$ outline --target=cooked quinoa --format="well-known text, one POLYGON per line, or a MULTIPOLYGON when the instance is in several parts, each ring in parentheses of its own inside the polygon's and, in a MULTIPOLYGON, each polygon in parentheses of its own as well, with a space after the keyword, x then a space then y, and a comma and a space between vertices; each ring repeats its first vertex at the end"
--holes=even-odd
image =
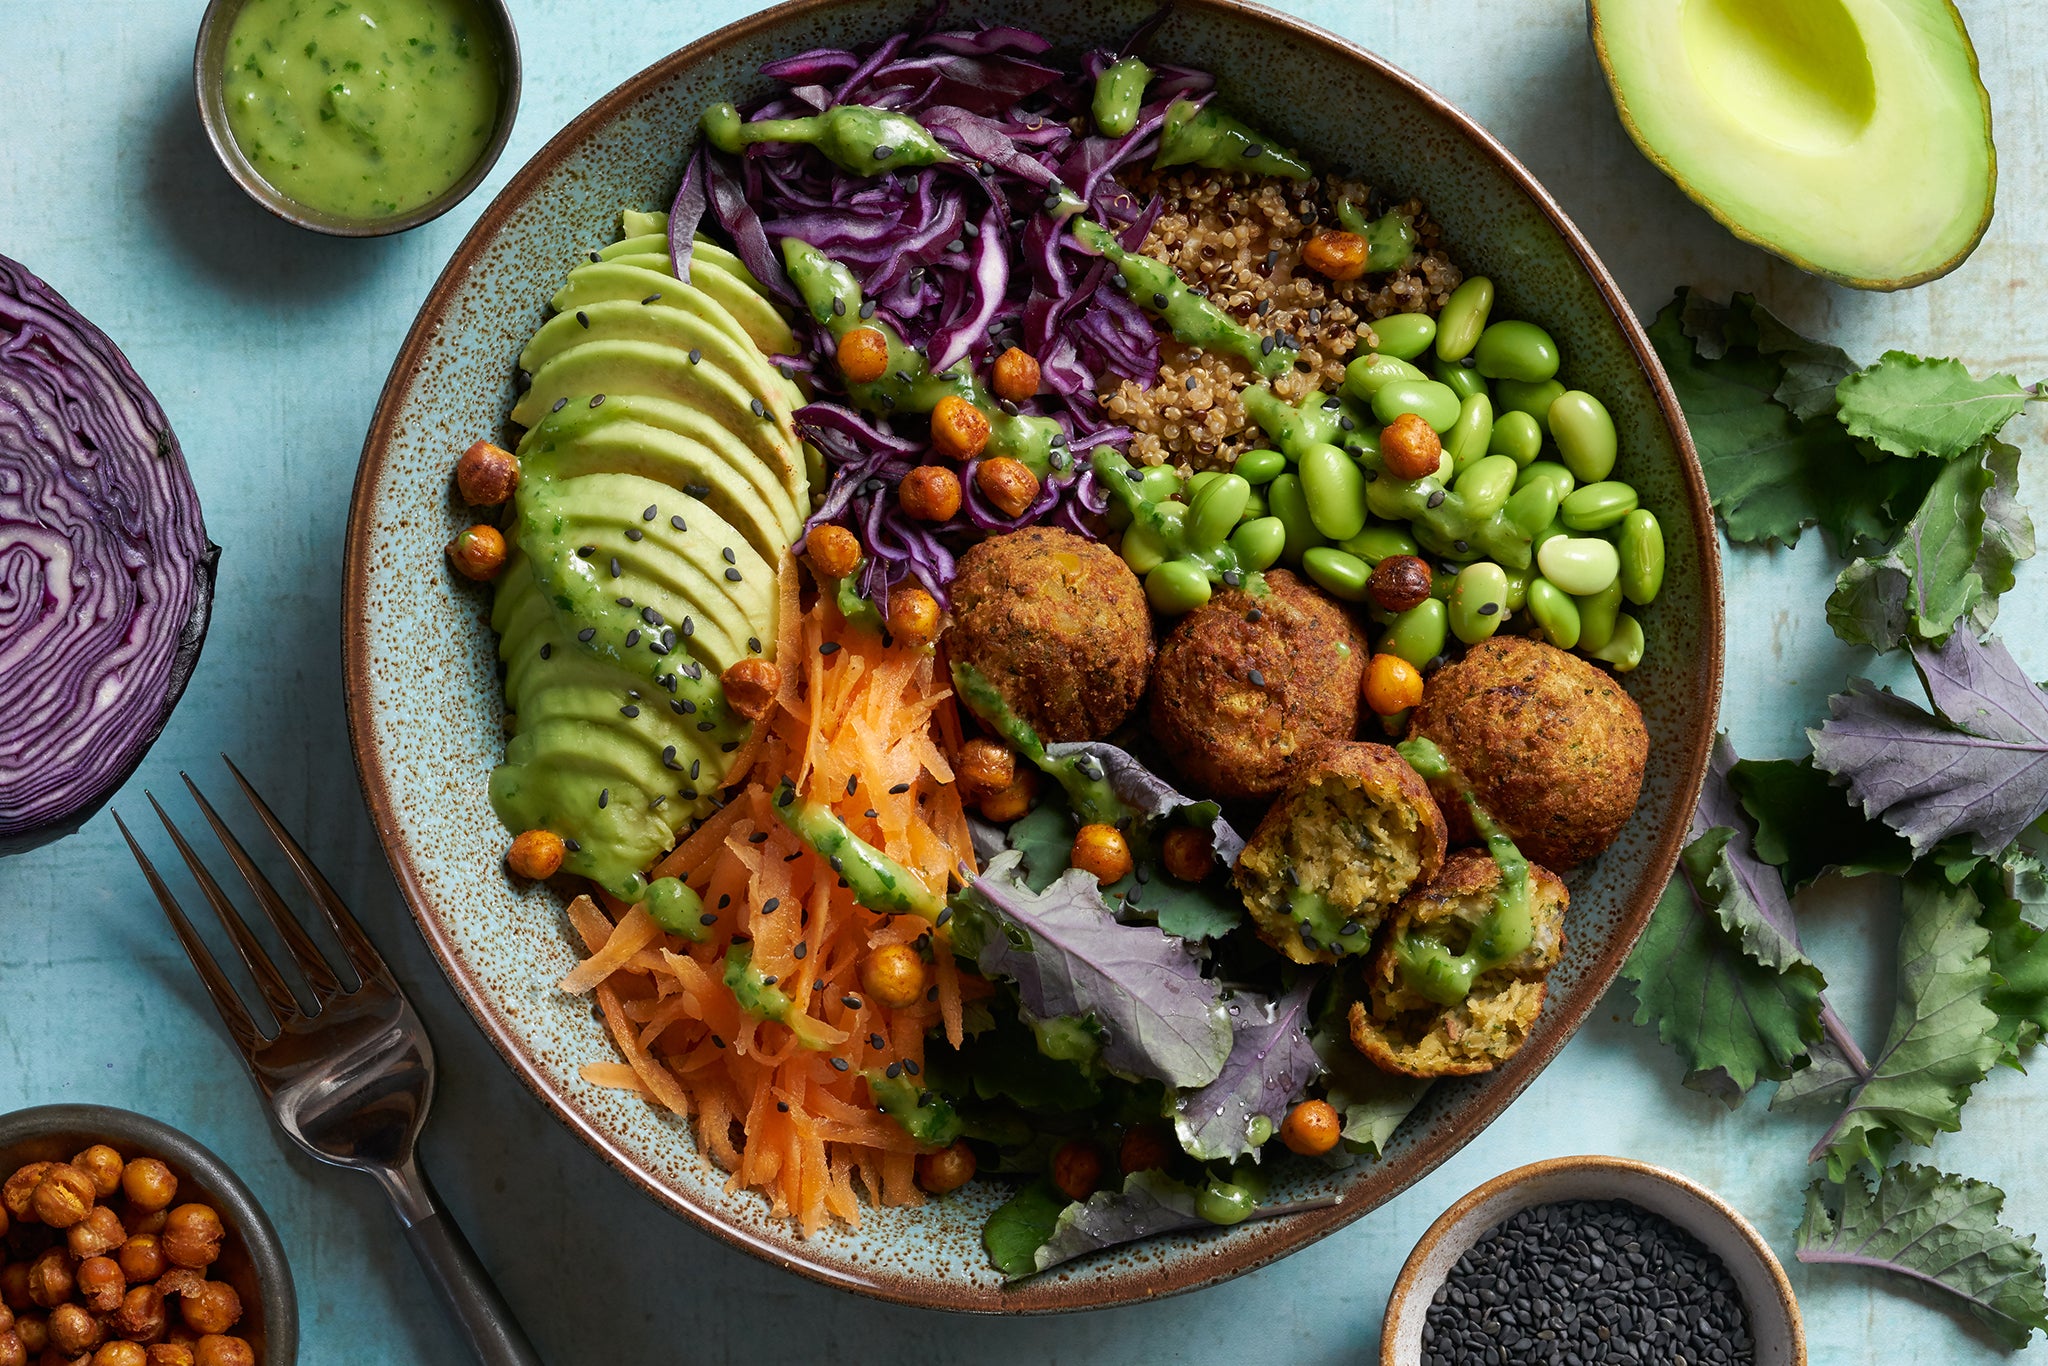
MULTIPOLYGON (((1332 176, 1299 181, 1193 169, 1137 176, 1132 188, 1142 199, 1158 194, 1165 207, 1140 249, 1172 265, 1184 279, 1238 319, 1263 331, 1290 333, 1300 344, 1293 371, 1272 382, 1278 395, 1295 402, 1312 388, 1334 389, 1352 352, 1377 345, 1368 322, 1398 312, 1437 312, 1463 277, 1439 247, 1439 228, 1415 200, 1394 207, 1411 218, 1420 240, 1408 268, 1335 282, 1301 265, 1301 251, 1320 226, 1335 226, 1335 200, 1368 203, 1368 187, 1332 176)), ((1188 347, 1166 338, 1158 381, 1148 390, 1126 380, 1104 397, 1111 416, 1134 431, 1129 457, 1140 464, 1174 463, 1198 469, 1227 468, 1241 452, 1264 444, 1264 438, 1246 416, 1237 393, 1258 378, 1237 359, 1188 347)))

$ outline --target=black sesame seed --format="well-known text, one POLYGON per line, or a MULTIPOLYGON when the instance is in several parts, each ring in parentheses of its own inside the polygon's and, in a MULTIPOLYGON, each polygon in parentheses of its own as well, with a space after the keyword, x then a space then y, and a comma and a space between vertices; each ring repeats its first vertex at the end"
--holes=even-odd
POLYGON ((1168 295, 1164 292, 1155 292, 1153 295, 1153 302, 1155 309, 1162 310, 1168 308, 1168 295))
POLYGON ((847 1059, 840 1057, 834 1057, 830 1061, 833 1068, 838 1071, 845 1072, 849 1070, 850 1065, 847 1059))
POLYGON ((640 715, 639 708, 635 705, 629 704, 619 708, 620 713, 629 719, 635 719, 640 715))
POLYGON ((718 919, 717 914, 710 912, 706 912, 699 915, 700 923, 707 926, 717 923, 718 919))
POLYGON ((841 297, 835 296, 832 300, 831 306, 833 314, 839 317, 843 317, 846 312, 845 300, 841 297))
POLYGON ((859 316, 864 319, 872 318, 876 310, 876 302, 872 300, 865 300, 859 308, 859 316))
POLYGON ((828 657, 837 653, 841 647, 838 642, 827 641, 822 643, 818 649, 820 654, 828 657))
MULTIPOLYGON (((894 153, 894 148, 886 144, 878 144, 873 150, 874 159, 881 161, 889 159, 894 153)), ((835 304, 840 304, 839 300, 835 298, 835 304)))
POLYGON ((770 897, 763 903, 762 910, 762 914, 771 914, 779 908, 780 900, 778 897, 770 897))
POLYGON ((807 942, 799 941, 792 948, 793 957, 799 960, 806 958, 808 950, 807 942))
POLYGON ((1468 552, 1470 547, 1468 542, 1462 539, 1458 539, 1453 542, 1455 552, 1461 554, 1468 552))
POLYGON ((749 652, 759 654, 762 650, 762 646, 758 637, 750 636, 748 642, 749 652))
POLYGON ((1265 678, 1262 671, 1256 668, 1252 668, 1247 671, 1247 679, 1253 686, 1263 688, 1265 684, 1265 678))
POLYGON ((593 640, 595 633, 595 629, 587 627, 580 630, 577 634, 578 641, 588 643, 593 640))
POLYGON ((1222 576, 1223 582, 1230 587, 1239 587, 1243 582, 1243 575, 1239 570, 1225 570, 1222 576))
POLYGON ((609 568, 611 577, 616 578, 621 577, 622 571, 620 563, 617 556, 610 557, 609 568))
POLYGON ((735 551, 729 547, 722 550, 722 557, 728 565, 736 563, 736 556, 735 551))
POLYGON ((645 297, 641 302, 644 305, 650 305, 659 301, 662 296, 658 292, 645 297))
POLYGON ((910 783, 899 783, 887 789, 891 795, 901 795, 910 791, 910 783))
POLYGON ((903 1062, 903 1066, 906 1073, 913 1077, 920 1075, 921 1069, 918 1063, 913 1060, 905 1059, 903 1062))
POLYGON ((891 1062, 885 1069, 885 1076, 889 1079, 893 1080, 898 1078, 901 1073, 901 1064, 897 1062, 891 1062))
POLYGON ((643 539, 643 532, 638 528, 627 528, 624 533, 629 541, 637 542, 643 539))
POLYGON ((708 733, 716 728, 715 723, 709 720, 705 720, 697 723, 696 728, 700 733, 708 733))
POLYGON ((1262 356, 1270 356, 1274 350, 1277 343, 1275 335, 1269 334, 1261 338, 1260 351, 1262 356))
POLYGON ((688 353, 688 361, 693 365, 701 363, 702 357, 702 353, 700 349, 693 348, 688 353))
POLYGON ((952 917, 953 911, 950 906, 941 910, 935 920, 935 924, 940 927, 944 927, 952 917))
POLYGON ((550 643, 544 643, 539 650, 539 657, 544 660, 549 659, 552 651, 552 647, 550 643))
POLYGON ((683 619, 681 626, 681 634, 686 638, 693 636, 695 628, 693 618, 687 615, 683 619))
POLYGON ((1431 509, 1439 507, 1445 499, 1445 491, 1440 488, 1431 493, 1426 501, 1426 506, 1431 509))
POLYGON ((578 841, 565 837, 564 842, 565 848, 572 853, 580 852, 581 847, 578 841))
POLYGON ((676 530, 680 532, 688 530, 684 518, 680 515, 672 515, 669 520, 671 526, 676 530))
POLYGON ((1244 618, 1247 623, 1255 624, 1262 620, 1264 615, 1263 610, 1256 608, 1252 608, 1247 610, 1244 618))
POLYGON ((847 1008, 857 1010, 862 1008, 862 1002, 859 997, 850 994, 840 997, 841 1004, 847 1008))
POLYGON ((593 396, 588 404, 590 408, 595 409, 603 404, 606 396, 602 393, 598 393, 593 396))
POLYGON ((729 581, 734 582, 740 582, 742 579, 741 571, 736 568, 729 568, 724 571, 725 578, 729 581))
POLYGON ((610 798, 609 789, 606 788, 601 790, 597 803, 598 808, 601 809, 608 807, 610 798))
POLYGON ((1484 616, 1496 615, 1501 609, 1501 605, 1497 602, 1490 601, 1480 604, 1477 610, 1479 615, 1484 616))
POLYGON ((560 412, 565 408, 568 402, 568 398, 564 397, 556 400, 556 402, 552 405, 551 412, 560 412))
POLYGON ((1254 143, 1248 143, 1242 150, 1241 155, 1247 159, 1255 159, 1264 155, 1266 149, 1262 144, 1254 143))
POLYGON ((760 418, 767 418, 767 410, 762 400, 757 397, 751 400, 750 406, 755 415, 760 418))
POLYGON ((585 545, 578 548, 575 553, 578 557, 587 559, 594 555, 596 549, 595 545, 585 545))
MULTIPOLYGON (((578 322, 583 328, 588 329, 590 325, 587 315, 584 311, 578 310, 575 315, 578 322)), ((592 259, 596 259, 595 252, 592 259)))

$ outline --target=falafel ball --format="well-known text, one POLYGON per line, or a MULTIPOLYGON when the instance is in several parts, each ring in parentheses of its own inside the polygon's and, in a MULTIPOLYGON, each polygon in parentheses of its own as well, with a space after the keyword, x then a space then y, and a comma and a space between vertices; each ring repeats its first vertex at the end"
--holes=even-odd
POLYGON ((1350 741, 1358 725, 1361 685, 1369 653, 1364 638, 1336 602, 1284 570, 1267 570, 1262 577, 1268 591, 1258 597, 1243 589, 1226 589, 1180 620, 1160 650, 1148 712, 1154 735, 1197 791, 1231 798, 1267 796, 1283 787, 1294 757, 1328 741, 1350 741))
POLYGON ((1155 652, 1152 622, 1142 585, 1122 559, 1104 545, 1052 527, 1031 527, 987 539, 963 555, 951 587, 952 623, 944 637, 951 662, 973 666, 1046 743, 1100 739, 1120 725, 1143 696, 1155 652))
POLYGON ((1531 861, 1563 872, 1586 862, 1610 845, 1637 805, 1648 753, 1648 737, 1639 706, 1609 674, 1576 656, 1530 638, 1495 636, 1434 673, 1412 718, 1409 737, 1426 737, 1442 751, 1451 773, 1430 783, 1449 819, 1453 845, 1480 842, 1459 788, 1465 788, 1531 861))
POLYGON ((1367 951, 1385 914, 1412 889, 1434 879, 1443 865, 1447 825, 1426 784, 1392 748, 1371 743, 1327 743, 1302 758, 1292 782, 1265 815, 1237 861, 1234 877, 1262 939, 1295 963, 1329 963, 1367 951))
POLYGON ((1493 913, 1502 875, 1493 857, 1465 849, 1452 856, 1436 880, 1405 898, 1389 919, 1388 930, 1367 971, 1368 998, 1351 1004, 1348 1024, 1353 1044, 1382 1070, 1415 1077, 1470 1075, 1492 1070, 1519 1050, 1541 1011, 1547 992, 1546 976, 1562 955, 1568 894, 1561 880, 1547 869, 1531 863, 1528 888, 1532 933, 1527 947, 1510 960, 1477 975, 1463 1001, 1449 1007, 1409 987, 1402 976, 1399 943, 1432 940, 1454 954, 1466 953, 1480 925, 1493 913))

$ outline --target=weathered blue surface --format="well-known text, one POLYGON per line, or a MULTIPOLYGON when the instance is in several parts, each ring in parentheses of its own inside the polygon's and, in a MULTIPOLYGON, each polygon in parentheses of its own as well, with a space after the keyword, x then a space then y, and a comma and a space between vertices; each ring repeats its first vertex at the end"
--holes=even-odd
MULTIPOLYGON (((1272 1268, 1199 1296, 1072 1319, 997 1323, 870 1306, 725 1250, 654 1208, 558 1127, 502 1067, 445 988, 395 898, 355 790, 338 679, 340 540, 357 447, 392 353, 443 260, 486 197, 565 120, 640 66, 740 13, 741 6, 625 0, 516 4, 527 60, 525 107, 504 161, 476 199, 439 223, 396 240, 345 244, 278 225, 235 191, 202 142, 188 82, 197 4, 41 5, 5 0, 8 59, 1 80, 0 247, 49 279, 121 344, 164 403, 185 444, 223 558, 219 617, 184 707, 120 806, 135 813, 143 783, 165 793, 181 767, 225 787, 214 753, 233 751, 386 946, 435 1033, 444 1081, 424 1150, 444 1194, 552 1361, 752 1361, 805 1354, 837 1360, 1350 1362, 1374 1351, 1383 1299, 1405 1252, 1440 1208, 1480 1180, 1529 1159, 1583 1150, 1622 1153, 1685 1170, 1729 1196, 1787 1255, 1816 1120, 1720 1108, 1676 1087, 1676 1064, 1615 998, 1494 1128, 1417 1188, 1346 1232, 1272 1268)), ((1414 0, 1398 6, 1323 0, 1282 6, 1374 48, 1447 94, 1490 127, 1562 198, 1640 308, 1654 311, 1678 282, 1756 291, 1793 322, 1867 357, 1894 345, 2038 377, 2048 370, 2048 174, 2040 169, 2048 88, 2035 56, 2048 3, 1979 0, 1969 15, 1999 124, 2002 214, 1974 259, 1947 280, 1893 297, 1827 287, 1731 240, 1635 155, 1616 123, 1584 40, 1582 10, 1566 0, 1414 0)), ((0 1109, 69 1098, 142 1109, 201 1135, 257 1188, 289 1244, 304 1307, 307 1363, 458 1361, 461 1355, 369 1184, 307 1162, 272 1136, 189 971, 104 816, 63 844, 0 864, 0 1109)), ((1815 537, 1792 553, 1730 555, 1727 725, 1746 754, 1790 754, 1847 672, 1874 670, 1825 631, 1825 550, 1815 537)), ((2000 1355, 1982 1334, 1847 1272, 1794 1270, 1819 1361, 1939 1360, 1991 1361, 2000 1355)), ((1986 1083, 1932 1161, 2003 1185, 2019 1229, 2048 1229, 2048 1179, 2031 1158, 2048 1100, 2031 1079, 2003 1072, 1986 1083)), ((1810 943, 1838 982, 1888 977, 1890 933, 1863 934, 1870 906, 1846 889, 1806 914, 1810 943)), ((2048 606, 2032 566, 2008 602, 2003 631, 2034 676, 2048 676, 2048 606)), ((1844 993, 1852 1022, 1867 1036, 1882 1029, 1889 992, 1844 993)), ((2048 488, 2041 416, 2010 430, 2027 446, 2030 489, 2048 488)))

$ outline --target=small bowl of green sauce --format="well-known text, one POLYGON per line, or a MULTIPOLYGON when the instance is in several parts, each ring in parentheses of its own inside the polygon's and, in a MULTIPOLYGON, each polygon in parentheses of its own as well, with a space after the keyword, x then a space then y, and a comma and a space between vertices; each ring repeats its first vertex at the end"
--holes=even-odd
POLYGON ((261 205, 298 226, 337 236, 379 236, 405 231, 441 215, 467 196, 495 164, 510 134, 521 89, 517 36, 504 0, 211 0, 200 27, 195 58, 195 83, 202 121, 218 156, 235 181, 261 205))

